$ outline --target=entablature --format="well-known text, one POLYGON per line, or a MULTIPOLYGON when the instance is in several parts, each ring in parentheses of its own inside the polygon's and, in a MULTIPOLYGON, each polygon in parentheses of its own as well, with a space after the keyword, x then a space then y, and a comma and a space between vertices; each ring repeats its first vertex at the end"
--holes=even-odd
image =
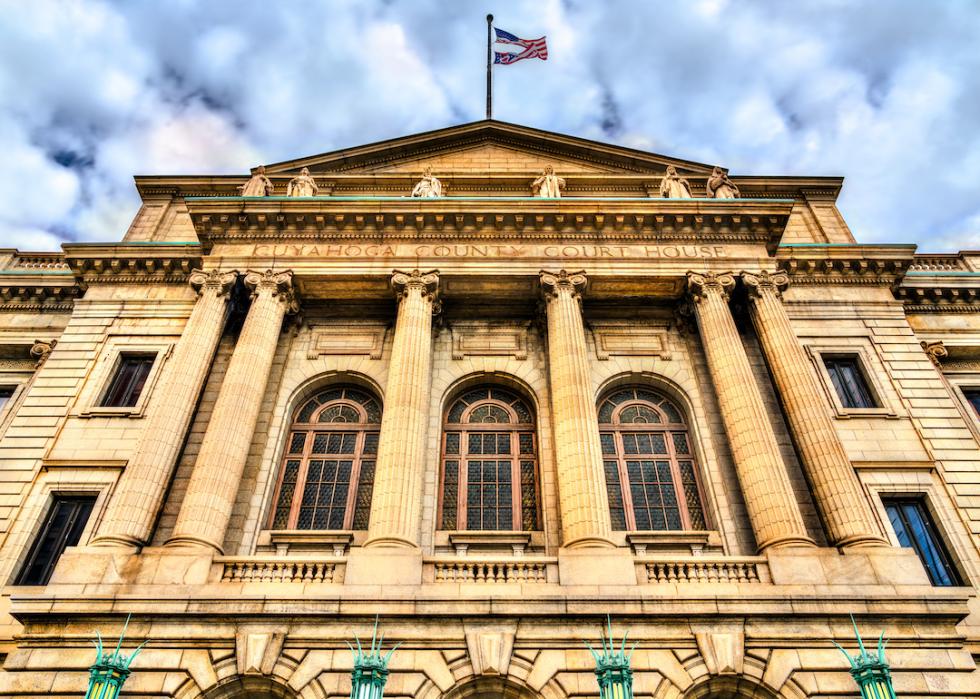
POLYGON ((601 238, 605 240, 649 240, 682 241, 693 244, 712 242, 763 242, 771 251, 779 241, 793 207, 793 201, 771 199, 703 200, 661 200, 637 198, 567 198, 552 200, 528 197, 450 197, 427 199, 403 197, 320 197, 303 199, 279 197, 250 198, 234 197, 187 198, 187 206, 197 233, 206 244, 222 240, 310 240, 326 238, 379 240, 457 237, 488 239, 513 235, 528 239, 601 238))

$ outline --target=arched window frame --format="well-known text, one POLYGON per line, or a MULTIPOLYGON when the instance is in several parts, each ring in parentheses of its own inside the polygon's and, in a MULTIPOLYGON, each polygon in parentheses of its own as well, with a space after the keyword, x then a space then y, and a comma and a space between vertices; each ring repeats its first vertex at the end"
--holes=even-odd
POLYGON ((639 531, 669 531, 704 530, 708 528, 708 518, 695 448, 689 426, 682 411, 667 396, 646 386, 639 385, 614 388, 605 392, 599 402, 599 426, 610 511, 614 530, 639 531), (655 508, 646 503, 639 514, 634 495, 646 498, 652 483, 658 483, 662 504, 665 498, 660 465, 666 461, 670 479, 670 490, 676 505, 679 526, 671 526, 669 510, 674 508, 662 506, 663 526, 657 526, 655 508), (643 411, 651 411, 659 421, 633 421, 634 416, 643 411), (651 462, 655 480, 647 478, 648 471, 644 462, 651 462), (631 479, 631 470, 642 475, 639 479, 631 479), (658 451, 660 439, 655 435, 662 435, 663 449, 658 451), (623 397, 626 392, 632 392, 632 397, 623 397), (623 420, 624 413, 629 413, 627 422, 623 420), (644 451, 646 443, 651 447, 644 451))
POLYGON ((367 530, 372 495, 381 417, 381 402, 373 393, 360 387, 344 385, 328 387, 307 400, 295 411, 287 437, 268 523, 270 530, 367 530), (319 422, 321 415, 334 411, 350 413, 350 409, 356 413, 356 421, 319 422), (311 468, 323 477, 329 462, 337 462, 333 479, 309 481, 311 468), (338 486, 342 484, 343 509, 336 505, 338 486), (324 485, 330 485, 332 496, 322 497, 324 485), (307 493, 313 486, 319 489, 312 497, 307 493), (348 467, 347 482, 342 481, 348 467), (319 514, 326 509, 326 516, 319 514))
POLYGON ((440 530, 475 531, 536 531, 541 529, 541 501, 536 418, 528 400, 514 391, 491 384, 484 384, 465 391, 450 402, 442 422, 438 519, 440 530), (474 520, 470 515, 472 506, 469 496, 469 461, 510 460, 511 508, 510 526, 487 527, 473 526, 474 520), (474 412, 490 405, 506 412, 509 422, 469 422, 474 412), (505 445, 510 448, 500 452, 500 437, 495 438, 494 453, 483 453, 489 435, 506 435, 505 445), (472 449, 471 436, 480 438, 479 452, 472 449), (475 398, 478 392, 486 393, 486 398, 475 398), (493 455, 496 459, 474 458, 493 455))

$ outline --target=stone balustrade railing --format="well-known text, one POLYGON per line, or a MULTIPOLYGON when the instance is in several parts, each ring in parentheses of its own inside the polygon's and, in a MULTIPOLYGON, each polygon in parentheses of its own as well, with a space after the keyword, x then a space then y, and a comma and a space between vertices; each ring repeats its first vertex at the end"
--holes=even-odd
POLYGON ((18 253, 12 256, 10 263, 10 267, 14 269, 27 269, 67 271, 69 268, 63 254, 59 252, 57 253, 42 253, 24 254, 18 253))
POLYGON ((692 556, 681 559, 667 559, 659 560, 647 559, 638 561, 646 571, 646 583, 658 584, 669 583, 762 583, 771 581, 766 561, 764 557, 714 558, 692 556))
POLYGON ((927 271, 934 272, 957 271, 970 271, 970 268, 961 254, 936 254, 934 255, 916 255, 912 263, 909 268, 909 271, 927 271))
POLYGON ((220 567, 220 582, 288 582, 311 583, 338 583, 343 581, 343 566, 341 560, 306 560, 283 558, 219 557, 214 560, 220 567))
POLYGON ((427 559, 424 563, 423 578, 426 582, 476 583, 540 583, 557 582, 557 558, 542 557, 487 559, 463 557, 427 559))

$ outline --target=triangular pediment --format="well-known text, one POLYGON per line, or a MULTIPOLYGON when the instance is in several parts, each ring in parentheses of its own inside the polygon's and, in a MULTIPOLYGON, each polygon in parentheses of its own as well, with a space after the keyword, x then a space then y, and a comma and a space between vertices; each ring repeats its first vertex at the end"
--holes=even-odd
POLYGON ((417 174, 430 165, 437 175, 526 175, 539 172, 547 165, 552 165, 563 174, 598 175, 622 174, 627 175, 662 174, 668 165, 674 165, 681 173, 698 174, 710 172, 712 166, 623 147, 492 120, 487 120, 274 164, 266 166, 270 175, 292 175, 305 166, 315 175, 337 174, 394 175, 417 174))

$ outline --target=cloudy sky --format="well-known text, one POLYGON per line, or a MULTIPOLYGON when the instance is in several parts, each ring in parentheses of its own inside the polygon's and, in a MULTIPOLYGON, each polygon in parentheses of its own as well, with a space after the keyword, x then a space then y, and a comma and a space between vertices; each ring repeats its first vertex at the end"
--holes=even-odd
POLYGON ((980 248, 980 7, 976 0, 731 0, 481 0, 292 0, 171 0, 167 3, 94 0, 0 0, 0 102, 0 246, 33 250, 56 249, 63 241, 111 241, 120 239, 138 206, 133 174, 246 173, 248 167, 480 119, 484 117, 485 17, 493 11, 497 26, 527 38, 548 35, 549 61, 526 61, 496 69, 495 118, 725 166, 735 174, 844 175, 847 179, 840 206, 860 242, 917 242, 923 251, 980 248))

